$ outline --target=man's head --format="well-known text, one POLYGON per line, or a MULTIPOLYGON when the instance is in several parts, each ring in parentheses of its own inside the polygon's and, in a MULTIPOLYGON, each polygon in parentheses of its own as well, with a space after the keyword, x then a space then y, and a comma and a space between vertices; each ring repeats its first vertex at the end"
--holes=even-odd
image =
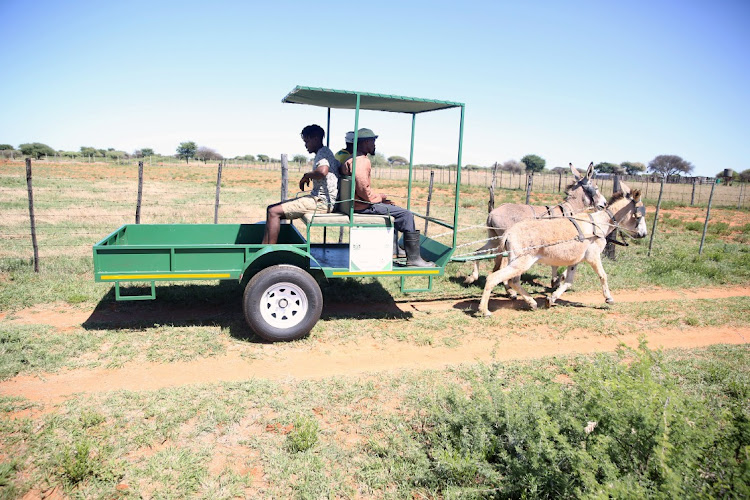
POLYGON ((316 153, 323 145, 323 140, 325 133, 322 127, 316 124, 305 126, 301 133, 301 137, 304 143, 308 153, 316 153))
POLYGON ((378 136, 370 129, 366 128, 362 128, 358 130, 358 144, 357 148, 359 153, 364 154, 369 154, 374 155, 376 150, 375 141, 378 136))

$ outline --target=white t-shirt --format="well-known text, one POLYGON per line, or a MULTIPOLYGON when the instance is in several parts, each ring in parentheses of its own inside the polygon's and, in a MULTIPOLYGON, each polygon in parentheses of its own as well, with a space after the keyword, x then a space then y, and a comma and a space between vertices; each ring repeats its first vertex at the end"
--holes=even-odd
POLYGON ((311 195, 320 199, 332 206, 337 202, 338 190, 338 179, 340 175, 340 163, 336 160, 332 151, 327 147, 323 145, 316 153, 313 163, 314 170, 323 165, 327 165, 329 170, 325 178, 318 180, 313 178, 313 186, 311 195))

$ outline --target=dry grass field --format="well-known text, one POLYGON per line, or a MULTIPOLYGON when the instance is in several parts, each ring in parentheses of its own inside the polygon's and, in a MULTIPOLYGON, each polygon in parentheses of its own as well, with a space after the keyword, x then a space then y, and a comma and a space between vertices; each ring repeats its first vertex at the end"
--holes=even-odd
MULTIPOLYGON (((474 315, 483 283, 462 285, 467 265, 451 264, 432 293, 400 294, 396 280, 352 279, 322 283, 325 303, 322 318, 307 339, 272 345, 256 338, 244 323, 239 284, 207 282, 165 284, 152 302, 117 303, 109 284, 93 283, 91 246, 122 224, 134 222, 138 169, 128 165, 33 163, 41 273, 32 272, 25 171, 21 162, 0 165, 0 498, 431 498, 528 497, 645 496, 743 496, 747 489, 750 374, 750 212, 713 208, 704 254, 696 255, 706 209, 673 202, 662 209, 651 258, 646 257, 648 242, 634 242, 605 264, 616 305, 604 305, 596 275, 583 268, 571 293, 555 308, 530 312, 497 290, 490 304, 493 317, 479 318, 474 315), (596 474, 587 475, 592 463, 603 464, 596 474), (633 464, 619 463, 617 456, 630 456, 633 464)), ((152 166, 145 171, 142 223, 213 222, 216 166, 190 165, 152 166)), ((238 167, 224 169, 218 222, 255 222, 262 219, 266 205, 279 199, 279 172, 238 167)), ((459 242, 468 252, 482 236, 487 201, 484 187, 467 186, 462 197, 459 242)), ((452 189, 438 184, 431 211, 438 217, 452 219, 452 189)), ((548 269, 538 268, 523 276, 527 289, 540 299, 547 291, 548 269)), ((377 188, 398 198, 407 195, 403 180, 376 179, 377 188)), ((428 186, 420 180, 413 190, 413 207, 424 207, 428 186)), ((522 200, 523 191, 501 190, 497 202, 522 200)), ((534 202, 556 203, 557 193, 535 193, 534 202)), ((430 226, 430 235, 442 234, 442 228, 430 226)))

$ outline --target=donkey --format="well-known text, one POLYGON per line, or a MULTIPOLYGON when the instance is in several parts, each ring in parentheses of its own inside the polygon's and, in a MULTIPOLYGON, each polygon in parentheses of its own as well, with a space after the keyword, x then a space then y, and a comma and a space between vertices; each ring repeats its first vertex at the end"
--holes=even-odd
MULTIPOLYGON (((606 205, 606 199, 591 181, 594 171, 592 162, 589 166, 585 175, 581 176, 576 168, 569 164, 570 169, 576 180, 566 188, 566 200, 555 206, 543 206, 505 203, 496 208, 489 213, 486 224, 488 228, 488 242, 476 253, 483 252, 490 254, 499 252, 501 238, 508 229, 516 223, 522 220, 555 217, 567 217, 591 207, 599 209, 606 205)), ((479 270, 478 261, 473 261, 473 272, 465 278, 464 283, 469 284, 473 283, 479 278, 479 270)), ((495 258, 494 272, 501 268, 503 264, 502 255, 495 258)), ((552 270, 553 278, 552 287, 557 286, 557 268, 553 266, 552 270)), ((507 292, 515 299, 515 293, 504 283, 507 292)))
MULTIPOLYGON (((511 286, 527 303, 532 310, 538 306, 534 299, 521 287, 520 276, 537 262, 555 266, 574 266, 583 261, 589 263, 600 278, 603 294, 608 305, 614 303, 608 287, 607 277, 601 262, 601 254, 606 244, 606 237, 616 228, 636 238, 644 238, 647 234, 644 206, 641 201, 641 192, 624 187, 622 191, 616 193, 609 202, 608 207, 588 215, 582 214, 553 219, 530 219, 519 222, 506 231, 501 241, 501 248, 508 252, 509 264, 488 276, 479 307, 479 313, 489 317, 488 303, 493 288, 501 282, 509 281, 511 286)), ((564 281, 547 300, 548 306, 552 305, 572 284, 574 273, 570 272, 564 281)))

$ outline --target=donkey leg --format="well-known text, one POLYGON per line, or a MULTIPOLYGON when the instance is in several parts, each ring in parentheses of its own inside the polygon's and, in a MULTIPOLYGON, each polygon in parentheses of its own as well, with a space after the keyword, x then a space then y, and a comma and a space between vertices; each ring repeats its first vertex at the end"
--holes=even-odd
POLYGON ((472 272, 468 275, 466 276, 464 280, 464 284, 471 284, 475 282, 478 278, 479 276, 479 268, 478 261, 473 261, 472 264, 473 265, 472 272))
POLYGON ((505 282, 520 275, 532 265, 525 267, 517 266, 517 260, 514 264, 505 267, 488 275, 479 306, 478 311, 482 316, 492 316, 488 309, 488 304, 490 296, 494 287, 500 283, 505 282))
POLYGON ((611 295, 608 285, 608 280, 601 261, 601 254, 597 252, 594 255, 587 259, 587 261, 598 275, 602 286, 602 291, 605 298, 605 302, 608 304, 613 304, 614 301, 611 295))
POLYGON ((531 310, 537 309, 537 304, 534 298, 528 294, 522 286, 521 287, 520 275, 515 277, 509 281, 510 285, 517 293, 521 295, 522 299, 528 304, 531 310))
MULTIPOLYGON (((495 272, 503 268, 508 265, 508 261, 507 257, 497 256, 495 262, 495 266, 492 272, 495 272)), ((517 292, 509 285, 507 280, 502 282, 504 288, 506 292, 511 300, 517 300, 517 292)))
POLYGON ((573 282, 575 275, 576 269, 575 265, 567 268, 564 275, 566 279, 559 286, 551 295, 547 297, 547 307, 553 306, 557 299, 559 299, 562 294, 569 289, 573 282))
POLYGON ((556 289, 565 281, 567 273, 567 268, 560 274, 557 266, 551 266, 552 273, 551 288, 556 289))

